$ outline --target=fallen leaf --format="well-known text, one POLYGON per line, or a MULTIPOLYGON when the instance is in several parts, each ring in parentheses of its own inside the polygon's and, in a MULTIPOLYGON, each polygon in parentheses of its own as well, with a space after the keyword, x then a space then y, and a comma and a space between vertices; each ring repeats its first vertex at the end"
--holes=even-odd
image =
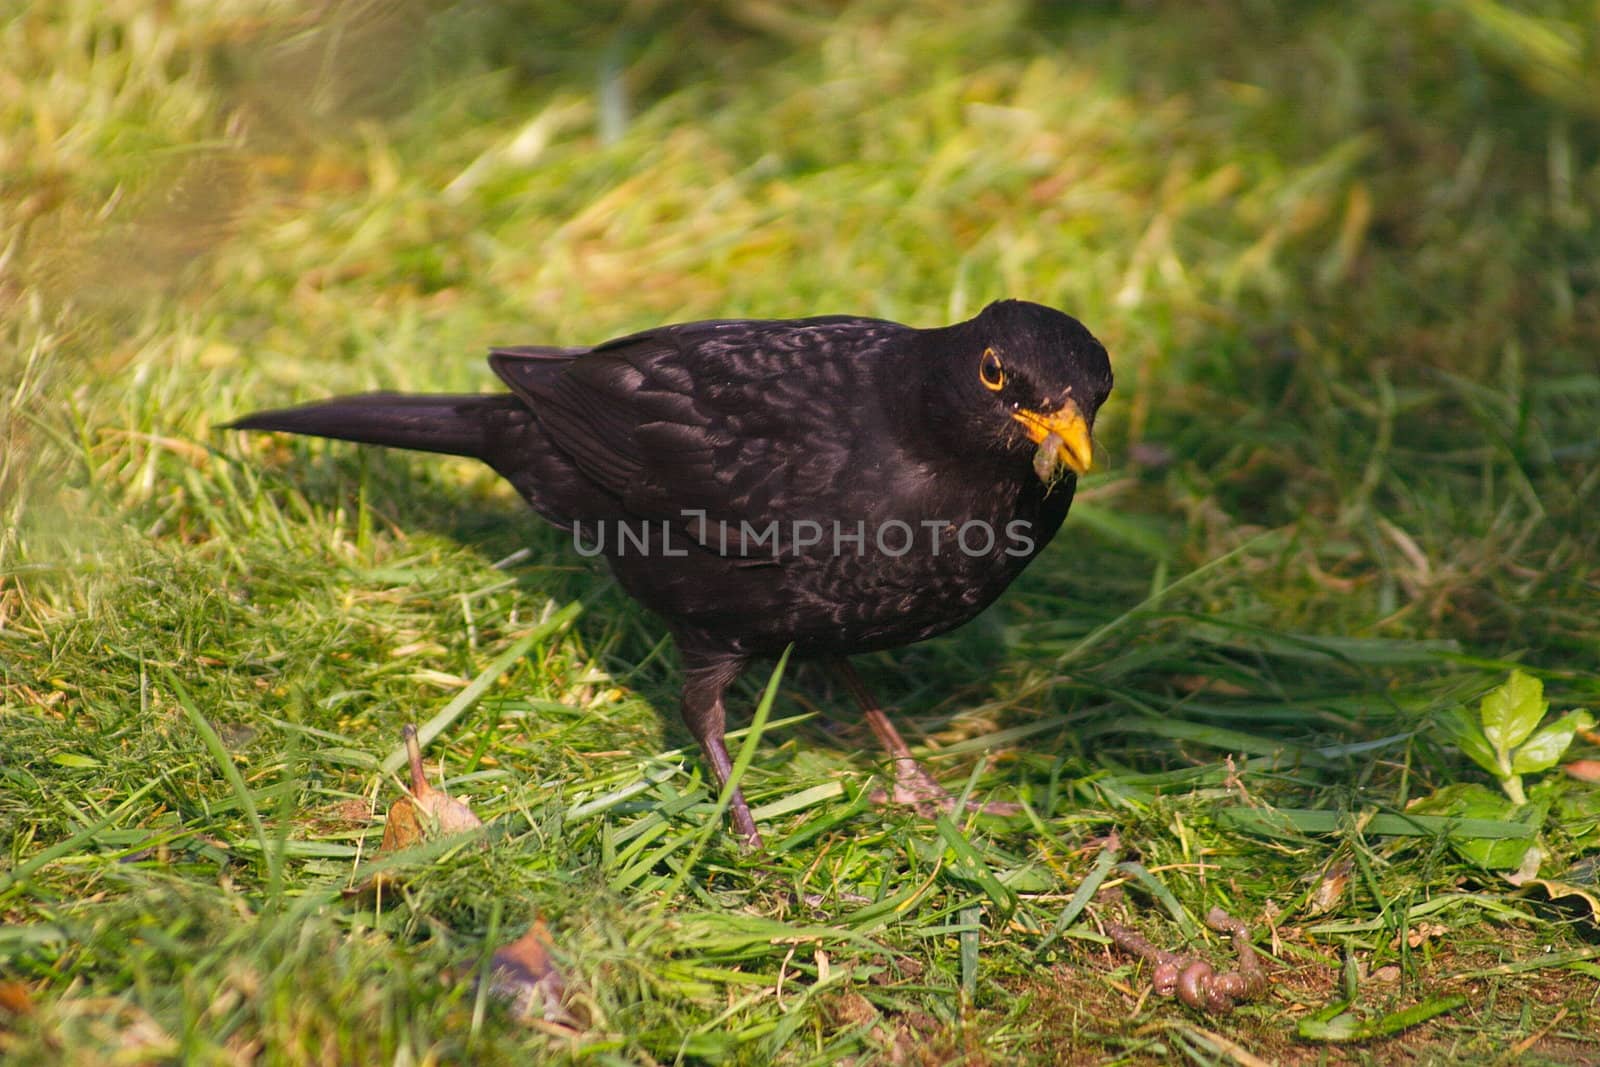
POLYGON ((880 1014, 870 1001, 860 994, 852 991, 845 991, 836 996, 828 1006, 837 1028, 857 1027, 875 1022, 880 1018, 880 1014))
POLYGON ((0 1013, 16 1016, 26 1016, 33 1014, 34 1006, 29 988, 20 982, 10 981, 0 981, 0 1013))
POLYGON ((1513 885, 1520 887, 1537 879, 1544 857, 1543 852, 1539 847, 1535 846, 1527 849, 1517 871, 1504 877, 1513 885))
MULTIPOLYGON (((1406 944, 1413 949, 1419 947, 1428 940, 1444 935, 1448 932, 1448 927, 1441 924, 1424 922, 1411 927, 1406 932, 1406 944)), ((1398 949, 1401 936, 1397 934, 1391 941, 1389 945, 1390 949, 1398 949)))
POLYGON ((1561 874, 1549 879, 1539 878, 1531 879, 1522 886, 1523 893, 1531 895, 1536 891, 1543 894, 1556 909, 1593 927, 1600 926, 1600 859, 1591 857, 1577 863, 1561 874))
POLYGON ((1576 759, 1563 764, 1563 769, 1567 775, 1577 780, 1592 783, 1600 783, 1600 760, 1592 759, 1576 759))
POLYGON ((482 823, 464 802, 433 788, 426 780, 416 728, 408 723, 403 732, 409 763, 409 795, 398 800, 389 810, 379 851, 397 851, 419 843, 436 831, 442 834, 460 833, 480 827, 482 823))
POLYGON ((1251 691, 1231 681, 1207 675, 1194 674, 1190 675, 1177 675, 1170 679, 1171 684, 1180 691, 1186 693, 1215 695, 1220 696, 1245 696, 1251 691))
POLYGON ((1329 911, 1337 905, 1345 893, 1354 869, 1353 861, 1346 858, 1332 863, 1324 869, 1318 884, 1311 894, 1309 914, 1318 915, 1329 911))
MULTIPOLYGON (((406 849, 421 843, 431 836, 456 834, 482 827, 482 822, 464 802, 433 788, 427 781, 416 728, 408 723, 402 732, 409 763, 409 792, 396 801, 388 811, 378 852, 380 856, 406 849)), ((382 872, 343 892, 346 897, 356 896, 393 884, 397 879, 397 873, 382 872)))
POLYGON ((566 983, 551 954, 554 947, 548 927, 542 918, 537 918, 520 938, 496 950, 492 957, 489 981, 490 992, 511 1002, 519 1016, 572 1025, 576 1022, 564 1003, 566 983))

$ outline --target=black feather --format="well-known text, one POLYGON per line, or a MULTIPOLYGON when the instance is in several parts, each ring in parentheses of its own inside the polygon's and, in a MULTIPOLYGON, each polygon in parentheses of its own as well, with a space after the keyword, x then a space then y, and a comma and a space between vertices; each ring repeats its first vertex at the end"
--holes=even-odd
POLYGON ((226 425, 228 429, 278 431, 484 459, 498 438, 496 432, 518 422, 526 423, 531 417, 522 401, 511 395, 420 395, 389 393, 369 393, 295 407, 255 413, 226 425))

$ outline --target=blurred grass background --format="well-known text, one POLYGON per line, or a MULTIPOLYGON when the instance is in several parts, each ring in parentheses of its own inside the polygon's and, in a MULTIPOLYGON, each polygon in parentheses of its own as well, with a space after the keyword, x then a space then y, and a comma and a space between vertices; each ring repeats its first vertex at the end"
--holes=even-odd
MULTIPOLYGON (((1471 1063, 1509 1049, 1566 1062, 1595 1056, 1590 921, 1539 908, 1435 839, 1366 836, 1362 819, 1479 775, 1433 725, 1520 663, 1543 677, 1557 708, 1596 704, 1600 566, 1600 12, 1592 3, 1435 0, 1389 4, 600 2, 595 4, 63 2, 0 9, 0 827, 10 871, 0 874, 0 1042, 21 1061, 395 1062, 561 1056, 604 1062, 1139 1059, 1317 1058, 1292 1023, 1343 996, 1372 1014, 1458 992, 1468 1005, 1375 1051, 1471 1063), (667 320, 853 312, 940 325, 1007 295, 1054 304, 1082 318, 1112 350, 1119 384, 1098 429, 1108 468, 1087 481, 1066 532, 999 607, 957 635, 862 664, 948 781, 1029 803, 1030 818, 944 829, 864 804, 874 769, 867 739, 810 714, 846 706, 823 679, 792 672, 746 786, 770 814, 772 855, 745 860, 720 836, 694 851, 711 800, 674 714, 676 676, 657 627, 472 464, 212 431, 248 409, 357 389, 490 389, 489 343, 589 343, 667 320), (584 614, 520 661, 429 752, 490 825, 489 843, 416 864, 397 897, 339 903, 396 789, 375 764, 531 627, 573 601, 584 614), (1138 993, 1148 975, 1102 947, 1099 919, 1129 915, 1163 945, 1201 944, 1197 918, 1217 902, 1274 933, 1271 998, 1222 1024, 1138 993), (484 958, 538 915, 552 927, 582 1025, 530 1027, 473 982, 484 958), (1343 814, 1339 833, 1250 834, 1215 815, 1237 805, 1343 814), (1111 831, 1152 881, 1120 873, 1041 950, 1111 831), (1317 894, 1341 860, 1359 873, 1331 904, 1317 894), (201 719, 214 727, 241 784, 204 743, 201 719), (1560 962, 1497 973, 1550 944, 1560 962), (1421 914, 1449 929, 1413 942, 1421 914)), ((1594 819, 1552 825, 1548 875, 1585 861, 1594 819)))

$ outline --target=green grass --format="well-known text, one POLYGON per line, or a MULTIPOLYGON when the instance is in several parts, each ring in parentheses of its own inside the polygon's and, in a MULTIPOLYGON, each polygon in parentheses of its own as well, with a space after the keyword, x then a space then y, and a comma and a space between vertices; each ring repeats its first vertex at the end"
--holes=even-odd
MULTIPOLYGON (((1440 725, 1519 665, 1542 678, 1556 710, 1600 705, 1600 26, 1592 4, 1445 0, 1387 5, 711 4, 277 4, 70 2, 0 10, 0 1053, 16 1062, 861 1062, 1381 1062, 1594 1061, 1597 957, 1593 899, 1549 900, 1463 858, 1462 840, 1518 833, 1506 817, 1456 825, 1405 817, 1406 805, 1451 784, 1492 784, 1440 725), (719 804, 675 715, 676 667, 659 628, 483 470, 464 462, 213 430, 252 408, 358 389, 487 390, 489 343, 588 343, 669 319, 854 312, 941 324, 1006 295, 1052 303, 1081 317, 1112 350, 1119 384, 1097 430, 1107 466, 1088 480, 1063 536, 993 611, 955 635, 860 663, 936 771, 955 789, 1026 804, 1025 816, 931 823, 869 803, 880 768, 843 692, 813 668, 790 664, 743 778, 769 846, 751 857, 705 826, 719 804), (1231 958, 1200 920, 1216 904, 1252 924, 1272 982, 1265 1000, 1218 1019, 1149 994, 1149 968, 1108 949, 1101 923, 1127 922, 1163 947, 1231 958), (441 716, 429 764, 486 822, 481 834, 400 853, 383 894, 345 895, 374 865, 402 725, 441 716), (527 1021, 478 983, 489 956, 540 916, 549 926, 570 997, 568 1022, 527 1021), (1374 1035, 1449 997, 1463 1004, 1397 1033, 1336 1045, 1341 1003, 1374 1035)), ((1550 773, 1543 877, 1594 886, 1596 790, 1550 773)), ((756 670, 739 691, 740 726, 768 680, 756 670)))

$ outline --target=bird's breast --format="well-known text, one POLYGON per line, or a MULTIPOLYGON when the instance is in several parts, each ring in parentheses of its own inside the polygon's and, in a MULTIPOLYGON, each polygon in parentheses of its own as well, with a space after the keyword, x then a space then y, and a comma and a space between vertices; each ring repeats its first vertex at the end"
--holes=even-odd
POLYGON ((648 560, 612 560, 620 576, 633 593, 682 627, 747 654, 775 654, 792 642, 801 656, 841 655, 907 644, 957 627, 991 604, 1053 537, 1070 503, 1071 483, 1063 483, 1049 496, 1023 485, 990 485, 988 492, 954 491, 897 494, 880 485, 879 495, 829 513, 820 509, 779 524, 773 558, 730 559, 711 548, 666 568, 650 568, 648 560))

